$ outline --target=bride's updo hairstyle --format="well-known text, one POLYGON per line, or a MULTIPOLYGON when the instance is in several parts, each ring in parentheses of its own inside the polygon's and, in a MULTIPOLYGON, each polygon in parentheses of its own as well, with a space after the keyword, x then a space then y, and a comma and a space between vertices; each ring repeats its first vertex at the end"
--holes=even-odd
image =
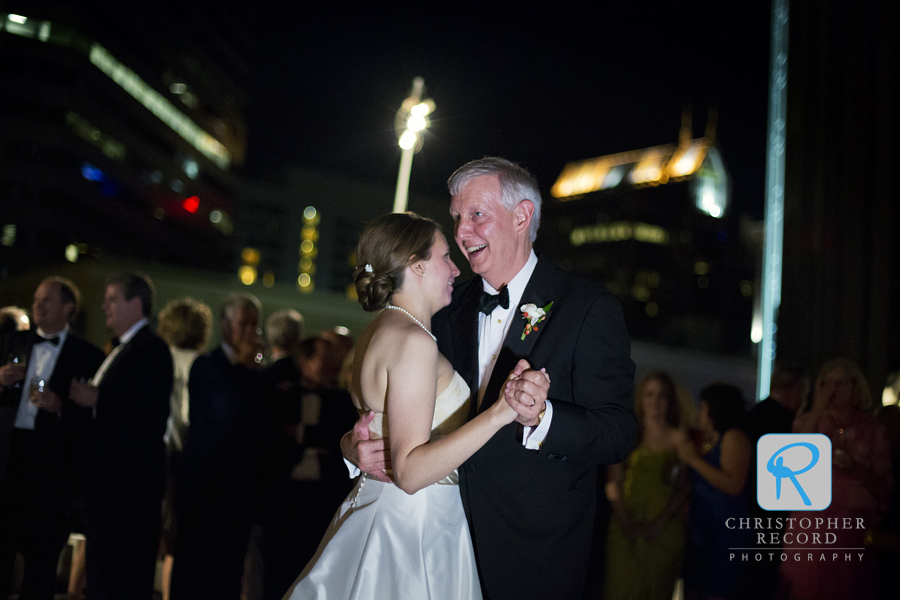
POLYGON ((441 227, 434 221, 411 212, 387 214, 376 219, 367 226, 361 235, 356 254, 358 267, 354 270, 354 280, 359 302, 366 311, 378 311, 391 302, 394 292, 402 286, 406 267, 420 260, 428 260, 435 237, 441 227))

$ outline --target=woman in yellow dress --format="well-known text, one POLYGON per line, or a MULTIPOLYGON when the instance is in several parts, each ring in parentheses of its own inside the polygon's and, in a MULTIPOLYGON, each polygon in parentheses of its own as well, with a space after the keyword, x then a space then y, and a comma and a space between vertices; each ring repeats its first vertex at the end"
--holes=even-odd
POLYGON ((644 377, 637 389, 635 407, 640 425, 640 442, 626 462, 609 467, 606 491, 613 513, 607 540, 607 568, 605 600, 670 600, 678 577, 685 544, 684 510, 689 494, 687 471, 678 461, 675 448, 675 434, 679 428, 680 412, 674 384, 668 374, 654 370, 644 377))

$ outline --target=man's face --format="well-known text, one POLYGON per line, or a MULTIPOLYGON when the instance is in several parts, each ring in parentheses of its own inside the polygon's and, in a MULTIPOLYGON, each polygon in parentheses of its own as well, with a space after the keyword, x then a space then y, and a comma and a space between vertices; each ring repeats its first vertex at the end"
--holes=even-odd
POLYGON ((258 315, 256 309, 248 305, 242 305, 232 310, 221 323, 223 339, 226 343, 234 349, 240 348, 242 344, 255 339, 257 335, 258 321, 258 315))
POLYGON ((455 222, 454 238, 475 273, 481 276, 496 289, 507 283, 517 273, 516 264, 519 241, 516 226, 516 214, 506 210, 501 201, 502 193, 498 177, 494 175, 483 175, 470 180, 459 193, 451 198, 450 213, 455 222))
POLYGON ((74 303, 62 303, 61 285, 54 281, 43 281, 35 291, 32 309, 35 324, 46 334, 54 334, 64 329, 74 309, 74 303))
POLYGON ((141 301, 140 296, 135 296, 129 300, 125 298, 124 291, 120 284, 110 284, 106 290, 102 307, 106 317, 106 323, 116 336, 121 336, 143 317, 141 301))

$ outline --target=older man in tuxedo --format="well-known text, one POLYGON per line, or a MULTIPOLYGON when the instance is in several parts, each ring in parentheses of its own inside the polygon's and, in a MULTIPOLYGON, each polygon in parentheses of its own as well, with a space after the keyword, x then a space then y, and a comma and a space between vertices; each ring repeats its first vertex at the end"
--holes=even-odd
POLYGON ((211 352, 198 358, 192 366, 188 383, 190 402, 190 433, 184 450, 183 467, 176 488, 175 506, 178 522, 171 590, 172 600, 193 600, 199 598, 215 598, 221 600, 239 600, 245 556, 263 481, 267 445, 270 441, 265 437, 266 411, 261 399, 260 367, 262 358, 261 338, 258 326, 262 310, 259 300, 250 294, 232 294, 225 300, 220 313, 222 344, 211 352))
MULTIPOLYGON (((451 304, 431 319, 440 350, 467 381, 472 392, 471 415, 484 410, 497 399, 508 374, 516 368, 517 378, 506 385, 506 398, 519 414, 515 422, 502 429, 460 467, 460 490, 469 523, 484 595, 489 600, 581 598, 585 587, 592 540, 598 466, 621 462, 636 443, 637 423, 633 407, 634 365, 630 357, 630 343, 619 302, 601 285, 562 272, 532 250, 540 219, 541 199, 536 182, 526 170, 502 158, 485 158, 465 164, 448 180, 455 240, 477 276, 455 287, 451 304), (515 365, 524 358, 531 368, 523 371, 515 365)), ((362 470, 376 473, 387 464, 381 441, 368 441, 363 421, 342 442, 346 458, 361 461, 362 470)))
POLYGON ((74 459, 78 408, 69 398, 69 386, 73 378, 92 376, 103 360, 103 352, 70 332, 69 322, 78 309, 79 291, 73 282, 60 277, 52 277, 43 281, 35 291, 32 309, 36 329, 9 333, 0 339, 0 358, 14 355, 25 359, 23 363, 8 363, 0 369, 0 457, 0 595, 7 594, 17 548, 21 551, 25 560, 25 572, 19 595, 21 599, 52 599, 55 591, 57 561, 68 536, 72 505, 77 479, 74 459))
POLYGON ((112 278, 106 288, 103 306, 107 325, 116 337, 117 343, 89 383, 72 382, 71 397, 79 404, 90 409, 86 486, 87 582, 89 599, 96 600, 149 599, 152 594, 160 532, 161 502, 164 488, 165 456, 163 438, 169 411, 169 400, 173 382, 173 364, 168 346, 149 326, 154 293, 151 281, 142 274, 125 274, 112 278))

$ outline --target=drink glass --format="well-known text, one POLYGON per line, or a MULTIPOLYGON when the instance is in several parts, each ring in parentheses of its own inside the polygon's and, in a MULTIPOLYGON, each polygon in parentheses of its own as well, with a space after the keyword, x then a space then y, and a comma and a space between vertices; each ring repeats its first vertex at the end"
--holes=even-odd
POLYGON ((30 398, 32 398, 37 394, 42 393, 45 389, 45 380, 34 378, 30 383, 30 398))
MULTIPOLYGON (((30 354, 21 349, 10 353, 7 359, 7 364, 23 367, 23 369, 27 367, 29 355, 30 354)), ((21 389, 22 385, 21 381, 15 383, 12 387, 21 389)))

